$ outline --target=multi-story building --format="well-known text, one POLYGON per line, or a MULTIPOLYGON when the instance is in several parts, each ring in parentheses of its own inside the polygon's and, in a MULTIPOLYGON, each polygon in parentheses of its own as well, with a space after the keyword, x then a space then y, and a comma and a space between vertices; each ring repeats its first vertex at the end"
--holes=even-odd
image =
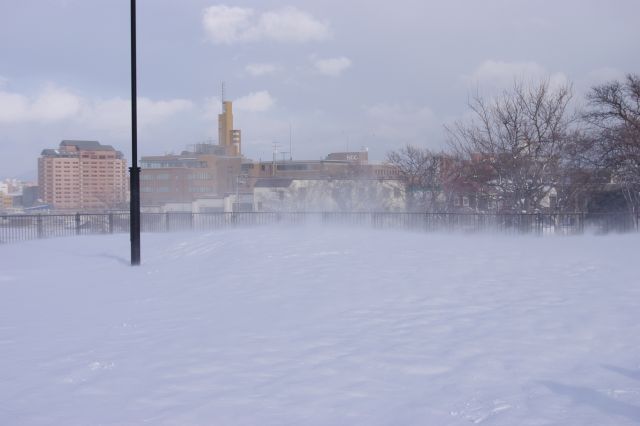
POLYGON ((222 105, 223 111, 218 117, 218 131, 219 145, 225 148, 226 154, 230 156, 241 156, 241 131, 237 129, 233 129, 233 118, 232 101, 223 101, 222 105))
POLYGON ((373 179, 351 178, 327 179, 308 179, 273 178, 258 180, 253 189, 253 211, 297 211, 330 212, 347 211, 354 212, 373 211, 378 212, 403 211, 406 207, 402 181, 395 179, 373 179))
POLYGON ((243 164, 243 172, 248 176, 251 186, 263 179, 282 178, 305 179, 398 179, 398 171, 388 164, 369 164, 367 151, 360 152, 344 152, 330 153, 324 160, 277 160, 274 155, 274 160, 243 164))
POLYGON ((127 190, 128 186, 127 171, 127 165, 122 153, 116 150, 111 145, 103 145, 96 141, 63 140, 60 144, 58 149, 44 149, 38 161, 38 185, 42 201, 57 210, 95 211, 121 207, 127 202, 127 190))
POLYGON ((189 203, 197 199, 223 196, 237 190, 238 178, 241 172, 241 156, 226 156, 224 147, 208 144, 197 144, 192 150, 184 151, 179 155, 145 156, 141 159, 142 170, 140 183, 141 189, 141 202, 143 206, 159 206, 169 203, 189 203))
POLYGON ((158 156, 144 156, 141 160, 142 171, 140 184, 141 190, 141 204, 146 207, 163 206, 172 203, 190 203, 202 199, 221 198, 231 193, 237 193, 241 172, 241 131, 233 128, 233 113, 231 101, 224 101, 222 105, 223 111, 218 115, 219 145, 205 143, 197 144, 191 149, 184 151, 178 155, 174 154, 158 156))
POLYGON ((254 203, 253 209, 258 211, 396 211, 404 209, 403 186, 396 169, 386 164, 369 164, 367 150, 358 152, 342 152, 330 153, 324 160, 287 160, 277 161, 274 155, 274 161, 243 164, 249 186, 253 189, 254 203))

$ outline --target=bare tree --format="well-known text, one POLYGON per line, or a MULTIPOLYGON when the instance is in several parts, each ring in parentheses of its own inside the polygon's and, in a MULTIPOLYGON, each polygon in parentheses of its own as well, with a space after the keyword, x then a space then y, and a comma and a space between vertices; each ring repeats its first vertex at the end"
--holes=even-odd
POLYGON ((432 209, 436 198, 442 188, 442 183, 440 177, 440 169, 442 154, 437 154, 425 148, 421 148, 408 144, 396 151, 392 151, 387 154, 387 162, 396 169, 401 180, 404 184, 405 196, 407 205, 407 209, 411 211, 432 209))
POLYGON ((608 169, 612 172, 616 183, 620 184, 630 209, 637 212, 640 208, 640 75, 628 74, 623 82, 615 81, 594 87, 587 96, 588 108, 583 117, 589 125, 594 141, 593 145, 601 167, 608 169))
POLYGON ((466 159, 476 175, 489 177, 484 178, 485 192, 489 194, 506 210, 522 212, 532 212, 539 211, 544 200, 558 183, 561 159, 573 119, 568 112, 568 105, 572 97, 572 91, 569 85, 551 89, 548 80, 537 84, 527 85, 517 81, 513 87, 494 99, 487 99, 477 95, 470 100, 469 105, 472 115, 472 119, 459 121, 447 129, 449 143, 457 154, 466 159))

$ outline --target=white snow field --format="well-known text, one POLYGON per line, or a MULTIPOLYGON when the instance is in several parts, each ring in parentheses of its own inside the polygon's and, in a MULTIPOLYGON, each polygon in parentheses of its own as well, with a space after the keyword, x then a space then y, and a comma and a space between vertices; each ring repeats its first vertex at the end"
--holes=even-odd
POLYGON ((143 234, 143 266, 128 267, 129 243, 127 235, 72 237, 0 246, 0 425, 532 425, 632 425, 640 422, 640 235, 563 237, 471 236, 349 229, 348 228, 244 228, 207 233, 143 234))

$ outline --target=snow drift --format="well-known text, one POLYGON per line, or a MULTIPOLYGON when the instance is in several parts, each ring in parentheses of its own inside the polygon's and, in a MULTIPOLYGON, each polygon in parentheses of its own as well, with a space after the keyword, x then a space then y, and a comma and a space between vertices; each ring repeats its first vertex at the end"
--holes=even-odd
POLYGON ((73 237, 0 246, 0 423, 18 425, 135 425, 285 425, 474 425, 625 425, 640 422, 640 325, 637 235, 567 237, 559 238, 464 236, 334 228, 260 229, 223 230, 204 234, 143 234, 143 266, 129 267, 127 235, 73 237))

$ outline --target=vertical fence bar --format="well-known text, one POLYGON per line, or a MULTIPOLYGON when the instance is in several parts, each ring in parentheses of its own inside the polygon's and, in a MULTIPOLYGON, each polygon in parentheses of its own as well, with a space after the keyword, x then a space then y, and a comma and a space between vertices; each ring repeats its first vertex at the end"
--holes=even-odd
POLYGON ((36 219, 37 221, 37 238, 42 239, 40 238, 44 238, 43 231, 42 215, 38 215, 36 219))

